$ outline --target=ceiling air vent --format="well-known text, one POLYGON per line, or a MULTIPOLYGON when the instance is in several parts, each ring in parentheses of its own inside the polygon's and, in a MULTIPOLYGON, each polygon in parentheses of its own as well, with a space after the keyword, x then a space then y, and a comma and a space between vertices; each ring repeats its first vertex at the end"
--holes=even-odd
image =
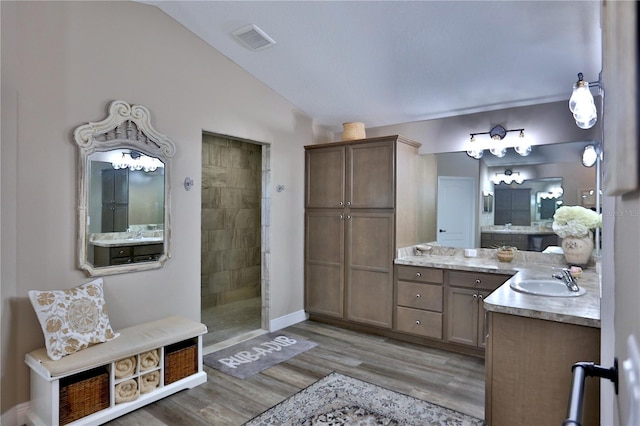
POLYGON ((261 29, 253 24, 251 25, 247 25, 231 33, 248 48, 255 51, 264 49, 276 44, 276 42, 261 29))

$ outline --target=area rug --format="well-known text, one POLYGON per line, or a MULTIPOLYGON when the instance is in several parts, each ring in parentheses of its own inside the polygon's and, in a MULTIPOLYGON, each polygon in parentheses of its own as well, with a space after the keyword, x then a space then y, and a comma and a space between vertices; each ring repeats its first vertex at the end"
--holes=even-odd
POLYGON ((208 366, 241 379, 245 379, 286 360, 291 358, 316 346, 316 343, 303 339, 297 338, 281 333, 268 333, 212 353, 203 356, 203 363, 208 366))
POLYGON ((290 425, 409 425, 476 426, 485 425, 484 421, 435 404, 430 403, 334 372, 246 423, 245 426, 290 425))

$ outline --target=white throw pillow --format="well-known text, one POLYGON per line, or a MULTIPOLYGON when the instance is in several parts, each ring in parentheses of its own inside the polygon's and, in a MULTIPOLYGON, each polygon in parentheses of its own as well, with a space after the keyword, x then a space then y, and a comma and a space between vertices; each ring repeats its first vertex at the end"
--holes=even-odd
POLYGON ((39 320, 45 339, 45 344, 49 358, 57 360, 64 356, 86 348, 94 344, 108 341, 120 336, 111 329, 105 304, 102 278, 98 279, 69 290, 49 290, 39 291, 33 290, 28 292, 30 300, 39 320))

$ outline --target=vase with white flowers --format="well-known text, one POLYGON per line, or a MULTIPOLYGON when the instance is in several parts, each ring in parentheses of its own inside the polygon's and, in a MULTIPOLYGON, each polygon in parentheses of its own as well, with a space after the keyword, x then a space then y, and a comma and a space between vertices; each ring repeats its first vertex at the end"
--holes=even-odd
POLYGON ((592 234, 593 230, 601 226, 601 215, 592 210, 579 206, 561 206, 555 213, 553 217, 554 221, 552 227, 555 233, 563 239, 561 245, 568 264, 577 266, 586 267, 590 261, 594 246, 592 234))

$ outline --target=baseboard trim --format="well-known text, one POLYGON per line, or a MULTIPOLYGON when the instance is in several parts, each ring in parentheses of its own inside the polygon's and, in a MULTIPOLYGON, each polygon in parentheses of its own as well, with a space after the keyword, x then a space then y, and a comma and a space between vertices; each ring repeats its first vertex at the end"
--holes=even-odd
POLYGON ((27 413, 31 403, 27 401, 11 408, 1 415, 0 420, 0 425, 9 426, 17 426, 26 425, 27 420, 27 413))
POLYGON ((304 310, 300 310, 272 320, 269 323, 269 331, 272 332, 280 330, 287 327, 298 323, 304 321, 308 319, 308 315, 304 310))

